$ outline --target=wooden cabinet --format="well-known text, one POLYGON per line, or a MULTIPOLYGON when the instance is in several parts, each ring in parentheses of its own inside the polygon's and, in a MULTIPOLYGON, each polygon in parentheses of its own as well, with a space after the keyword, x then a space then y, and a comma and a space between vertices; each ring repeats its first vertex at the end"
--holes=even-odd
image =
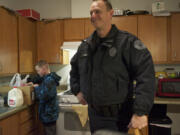
POLYGON ((27 73, 32 72, 34 71, 34 67, 36 60, 36 22, 33 21, 28 19, 21 16, 18 17, 19 39, 19 72, 22 73, 27 73))
POLYGON ((0 75, 4 74, 5 75, 9 74, 13 74, 17 72, 24 73, 29 73, 34 71, 34 65, 36 58, 36 23, 29 20, 25 18, 20 16, 16 16, 12 13, 2 8, 0 8, 0 27, 1 25, 0 34, 0 75), (18 49, 19 46, 19 51, 18 49))
POLYGON ((152 55, 154 63, 166 63, 168 60, 168 46, 167 29, 167 17, 154 17, 150 15, 141 15, 139 16, 138 17, 138 36, 140 39, 147 47, 150 51, 152 55))
MULTIPOLYGON (((47 22, 33 22, 33 21, 20 16, 18 17, 2 8, 0 8, 0 71, 0 75, 13 74, 17 72, 25 73, 29 73, 33 72, 35 61, 43 59, 52 64, 65 64, 70 63, 64 58, 70 55, 66 52, 61 50, 60 48, 64 41, 77 41, 82 40, 86 38, 92 34, 95 29, 91 23, 89 18, 73 19, 69 19, 59 20, 47 22), (17 68, 19 63, 19 69, 17 68)), ((150 51, 153 57, 154 62, 158 64, 165 63, 175 63, 180 62, 180 48, 179 44, 180 42, 180 38, 177 36, 180 35, 180 13, 173 13, 171 17, 154 17, 150 15, 141 15, 113 17, 111 22, 116 25, 120 30, 124 30, 135 35, 140 38, 150 51)))
POLYGON ((35 109, 35 105, 33 106, 31 106, 26 109, 25 109, 18 113, 19 119, 18 118, 19 124, 19 135, 36 135, 37 125, 37 118, 36 114, 37 116, 35 109))
POLYGON ((137 16, 123 16, 119 17, 113 17, 112 19, 112 23, 116 25, 120 31, 121 30, 126 31, 137 36, 137 16))
POLYGON ((10 116, 7 118, 0 121, 0 134, 3 135, 19 135, 19 119, 18 114, 13 114, 15 115, 10 116))
POLYGON ((168 60, 168 21, 167 17, 154 17, 150 15, 140 15, 138 16, 133 16, 113 17, 112 21, 120 30, 124 30, 137 36, 147 46, 151 53, 154 61, 156 63, 166 63, 168 60))
POLYGON ((25 109, 2 120, 0 120, 0 135, 37 135, 37 131, 36 133, 37 127, 37 122, 36 113, 34 107, 35 106, 32 106, 25 109))
POLYGON ((170 30, 171 36, 170 36, 171 52, 171 61, 174 62, 180 62, 180 35, 179 37, 180 33, 180 13, 174 13, 170 18, 170 30))
POLYGON ((64 22, 64 40, 67 41, 72 41, 83 40, 85 37, 84 31, 85 21, 84 19, 65 19, 64 22))
POLYGON ((14 14, 10 13, 4 9, 2 8, 0 8, 0 75, 7 74, 12 74, 18 72, 18 45, 17 28, 17 18, 14 14))
POLYGON ((93 25, 91 23, 90 19, 88 18, 86 19, 85 20, 85 38, 89 37, 94 31, 95 29, 93 25))
POLYGON ((38 60, 42 60, 41 59, 45 60, 50 63, 60 63, 61 58, 61 52, 60 48, 63 42, 63 21, 61 20, 55 20, 57 21, 49 22, 38 22, 37 25, 37 48, 38 60))
POLYGON ((35 127, 34 124, 35 124, 33 119, 27 121, 21 125, 20 126, 20 135, 27 135, 32 133, 30 132, 33 132, 35 127))
POLYGON ((31 119, 34 117, 34 111, 31 107, 31 109, 26 109, 20 112, 19 114, 20 116, 19 115, 20 120, 19 118, 20 124, 22 124, 31 119))

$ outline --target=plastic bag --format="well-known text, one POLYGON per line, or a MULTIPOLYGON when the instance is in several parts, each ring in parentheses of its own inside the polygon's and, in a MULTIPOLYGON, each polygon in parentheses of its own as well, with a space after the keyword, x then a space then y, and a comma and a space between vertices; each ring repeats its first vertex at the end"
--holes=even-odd
POLYGON ((15 87, 20 87, 21 85, 21 77, 19 73, 16 73, 13 77, 11 81, 10 80, 10 85, 8 86, 15 87))
POLYGON ((21 81, 21 86, 25 86, 27 82, 27 80, 29 77, 29 75, 25 75, 27 76, 22 80, 21 81))
POLYGON ((22 91, 18 88, 14 87, 13 89, 8 92, 8 106, 13 107, 17 107, 23 105, 24 102, 23 95, 22 91))

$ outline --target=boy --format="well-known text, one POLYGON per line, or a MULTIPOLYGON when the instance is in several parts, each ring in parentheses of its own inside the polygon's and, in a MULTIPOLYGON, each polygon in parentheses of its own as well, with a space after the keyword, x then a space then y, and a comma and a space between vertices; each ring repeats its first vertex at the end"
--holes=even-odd
POLYGON ((41 80, 39 84, 35 84, 35 81, 33 85, 35 89, 35 93, 36 97, 39 101, 39 109, 38 107, 39 113, 39 118, 40 120, 43 124, 45 132, 46 135, 56 135, 56 121, 58 117, 59 112, 59 108, 57 99, 57 95, 56 86, 58 86, 60 81, 61 77, 56 74, 57 73, 50 72, 49 64, 45 61, 44 60, 40 60, 36 65, 35 68, 37 72, 37 73, 41 78, 41 80))

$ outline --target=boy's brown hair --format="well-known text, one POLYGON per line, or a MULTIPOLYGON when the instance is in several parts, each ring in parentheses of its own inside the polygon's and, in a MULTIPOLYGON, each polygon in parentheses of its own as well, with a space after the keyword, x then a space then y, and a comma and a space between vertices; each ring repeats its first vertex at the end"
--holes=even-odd
POLYGON ((41 67, 46 66, 48 69, 49 67, 49 65, 47 61, 45 60, 41 60, 37 62, 35 66, 37 66, 41 68, 41 67))

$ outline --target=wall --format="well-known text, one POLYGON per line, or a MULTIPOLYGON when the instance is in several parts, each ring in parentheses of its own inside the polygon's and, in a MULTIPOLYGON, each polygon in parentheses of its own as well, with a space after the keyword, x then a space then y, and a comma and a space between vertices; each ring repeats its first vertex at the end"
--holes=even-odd
MULTIPOLYGON (((152 3, 156 0, 132 0, 134 1, 130 0, 111 0, 111 2, 114 8, 124 9, 137 10, 146 10, 151 11, 151 7, 152 3)), ((180 10, 179 6, 180 0, 161 0, 165 2, 165 6, 167 10, 172 11, 180 11, 180 10)))
MULTIPOLYGON (((155 0, 110 0, 112 4, 113 8, 123 9, 138 10, 147 10, 151 12, 151 6, 154 1, 155 0)), ((92 1, 93 0, 71 0, 71 13, 73 18, 89 17, 89 8, 92 1)), ((180 1, 180 0, 163 0, 165 3, 165 7, 166 5, 167 10, 172 11, 180 11, 179 5, 180 1)))
POLYGON ((0 5, 4 5, 15 10, 20 9, 24 9, 31 8, 37 11, 41 14, 41 18, 70 18, 71 16, 71 0, 0 0, 0 5))
POLYGON ((72 18, 78 18, 89 17, 90 16, 89 12, 89 8, 92 1, 93 0, 71 0, 71 12, 72 18))
POLYGON ((9 85, 10 80, 11 82, 12 76, 7 76, 9 77, 0 77, 0 86, 9 85))
MULTIPOLYGON (((92 1, 93 0, 25 0, 0 0, 0 5, 5 5, 13 9, 17 9, 32 8, 36 10, 41 13, 41 17, 44 18, 70 18, 68 17, 76 18, 89 17, 89 8, 92 1)), ((114 8, 122 9, 139 10, 146 10, 151 11, 151 6, 154 0, 110 0, 114 8)), ((180 11, 179 5, 180 1, 180 0, 162 0, 165 2, 167 10, 174 11, 180 11)))

